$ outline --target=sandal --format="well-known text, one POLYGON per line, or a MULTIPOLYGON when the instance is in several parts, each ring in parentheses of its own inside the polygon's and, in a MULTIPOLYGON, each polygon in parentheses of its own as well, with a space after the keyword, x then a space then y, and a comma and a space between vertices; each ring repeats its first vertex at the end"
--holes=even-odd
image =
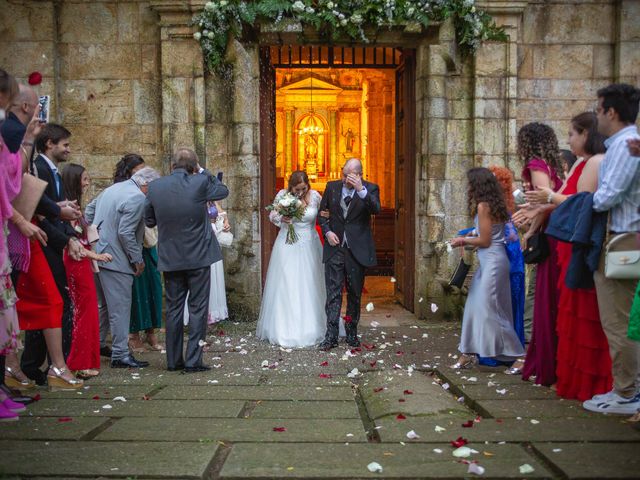
POLYGON ((504 371, 505 374, 510 375, 521 375, 524 367, 525 359, 523 358, 519 358, 513 363, 511 367, 504 371))
POLYGON ((47 376, 48 387, 50 391, 65 390, 74 390, 82 387, 84 383, 81 379, 73 378, 68 379, 63 376, 69 371, 65 368, 60 369, 52 365, 49 369, 47 376))
POLYGON ((128 342, 128 346, 131 351, 135 353, 143 353, 147 351, 143 343, 138 334, 130 334, 128 342))
POLYGON ((95 369, 86 369, 84 370, 80 370, 76 372, 76 376, 79 378, 84 380, 92 378, 98 376, 100 373, 100 371, 95 369))
POLYGON ((463 369, 472 368, 475 362, 475 357, 464 354, 462 354, 459 359, 456 363, 450 366, 450 368, 455 369, 463 369))
POLYGON ((35 387, 35 381, 31 380, 20 370, 16 370, 14 371, 11 367, 5 366, 5 375, 4 382, 7 387, 17 389, 19 390, 24 389, 31 389, 35 387))
POLYGON ((160 351, 165 350, 165 346, 158 342, 157 338, 155 334, 156 333, 147 333, 146 336, 145 340, 149 347, 152 351, 160 351))

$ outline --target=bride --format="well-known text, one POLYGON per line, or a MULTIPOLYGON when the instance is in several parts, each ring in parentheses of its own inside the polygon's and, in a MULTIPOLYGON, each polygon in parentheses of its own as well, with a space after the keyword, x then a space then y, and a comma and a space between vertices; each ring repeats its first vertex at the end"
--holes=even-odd
POLYGON ((311 190, 307 174, 303 171, 295 171, 290 176, 287 190, 283 189, 276 196, 275 204, 283 194, 289 192, 301 199, 306 208, 303 218, 299 220, 284 217, 272 210, 269 215, 270 221, 280 228, 271 255, 257 328, 257 337, 285 347, 299 347, 315 345, 324 338, 326 326, 326 315, 324 309, 326 298, 326 293, 322 260, 322 247, 315 226, 321 196, 317 191, 311 190), (299 238, 294 244, 287 244, 286 240, 288 225, 293 225, 299 238))

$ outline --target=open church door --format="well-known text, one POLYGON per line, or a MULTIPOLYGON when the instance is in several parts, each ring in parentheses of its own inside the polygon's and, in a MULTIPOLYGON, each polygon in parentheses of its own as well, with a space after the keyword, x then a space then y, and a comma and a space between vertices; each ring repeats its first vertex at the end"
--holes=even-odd
POLYGON ((404 49, 400 66, 396 70, 396 157, 395 166, 396 170, 395 237, 395 297, 407 310, 414 311, 415 238, 415 134, 416 130, 415 111, 415 50, 404 49))
POLYGON ((271 252, 279 230, 269 221, 265 207, 271 203, 276 193, 274 189, 276 182, 276 159, 275 94, 275 70, 271 61, 269 47, 260 47, 260 77, 259 98, 260 120, 260 208, 258 213, 260 220, 261 256, 262 285, 264 286, 271 252))

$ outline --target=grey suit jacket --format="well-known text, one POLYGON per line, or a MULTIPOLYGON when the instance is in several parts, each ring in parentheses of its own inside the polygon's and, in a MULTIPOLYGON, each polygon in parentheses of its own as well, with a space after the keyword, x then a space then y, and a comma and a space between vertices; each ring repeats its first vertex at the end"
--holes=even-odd
POLYGON ((112 185, 102 192, 97 199, 93 223, 98 226, 100 236, 95 250, 99 253, 110 253, 114 259, 110 262, 101 264, 100 268, 131 274, 134 274, 134 263, 143 263, 142 244, 144 232, 144 223, 143 218, 145 195, 132 179, 112 185))
POLYGON ((223 258, 220 247, 210 225, 207 209, 207 202, 224 199, 228 196, 228 188, 206 170, 201 174, 190 175, 183 169, 175 169, 172 174, 161 178, 150 183, 145 205, 145 222, 148 227, 158 226, 158 270, 163 272, 190 270, 207 267, 223 258))

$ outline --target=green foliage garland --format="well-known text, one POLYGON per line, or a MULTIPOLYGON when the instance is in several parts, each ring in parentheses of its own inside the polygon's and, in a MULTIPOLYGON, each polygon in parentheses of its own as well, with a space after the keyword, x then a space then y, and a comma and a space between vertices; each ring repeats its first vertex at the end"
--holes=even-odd
POLYGON ((206 3, 203 11, 194 17, 194 24, 198 28, 193 37, 200 42, 208 66, 212 71, 220 73, 226 69, 224 58, 229 36, 241 36, 246 25, 253 25, 257 21, 271 22, 276 25, 287 19, 314 27, 320 34, 330 39, 346 38, 365 43, 369 42, 364 28, 374 27, 378 30, 399 25, 417 24, 425 27, 434 22, 440 22, 453 17, 458 44, 466 51, 475 51, 483 40, 506 40, 503 28, 496 26, 490 15, 474 6, 476 0, 269 0, 214 0, 206 3))

